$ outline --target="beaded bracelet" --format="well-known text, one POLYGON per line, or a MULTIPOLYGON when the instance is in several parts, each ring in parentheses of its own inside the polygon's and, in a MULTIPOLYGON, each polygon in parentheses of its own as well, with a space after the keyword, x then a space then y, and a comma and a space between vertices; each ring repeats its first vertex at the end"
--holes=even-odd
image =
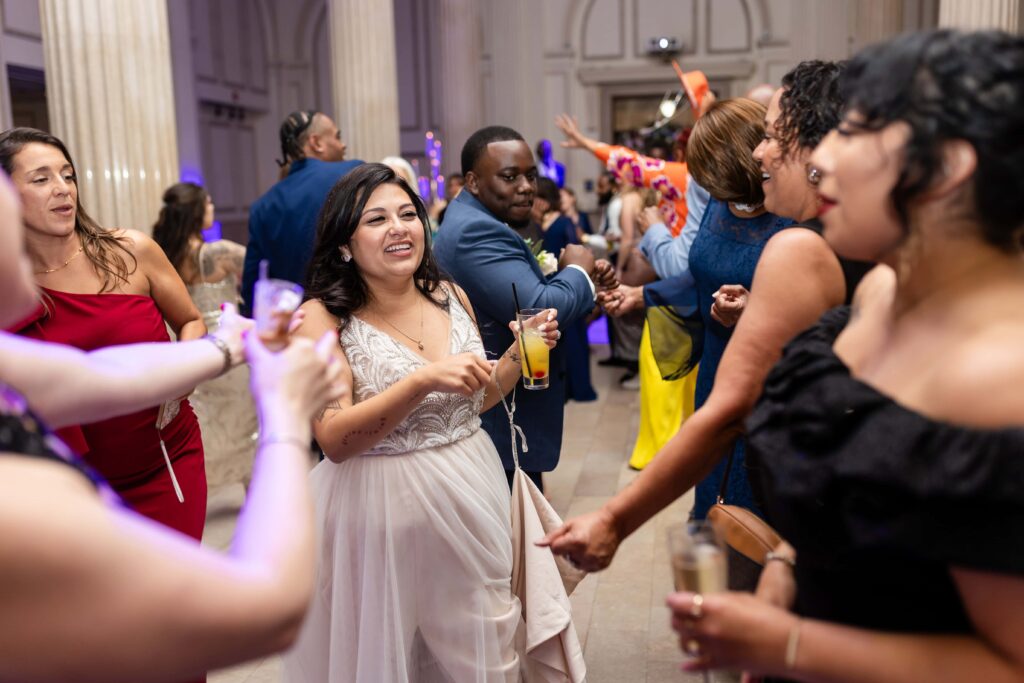
POLYGON ((226 342, 222 339, 211 334, 207 334, 202 337, 202 339, 210 341, 220 350, 224 357, 224 365, 220 374, 223 374, 232 368, 232 354, 226 342))

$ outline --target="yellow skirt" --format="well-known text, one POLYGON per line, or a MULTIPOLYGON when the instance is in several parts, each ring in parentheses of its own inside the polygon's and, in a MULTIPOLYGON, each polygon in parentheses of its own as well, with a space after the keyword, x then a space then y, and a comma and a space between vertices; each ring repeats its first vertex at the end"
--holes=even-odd
POLYGON ((638 436, 629 464, 634 469, 641 470, 652 460, 656 454, 676 433, 684 420, 694 413, 694 396, 697 372, 696 368, 683 378, 671 381, 663 381, 653 354, 648 326, 645 322, 639 350, 640 404, 640 415, 638 436))

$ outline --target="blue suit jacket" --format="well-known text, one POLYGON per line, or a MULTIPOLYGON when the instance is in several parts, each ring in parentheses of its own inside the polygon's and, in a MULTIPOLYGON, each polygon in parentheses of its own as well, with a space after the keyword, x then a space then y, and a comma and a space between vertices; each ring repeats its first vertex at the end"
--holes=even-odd
POLYGON ((243 309, 251 314, 254 284, 258 276, 258 266, 261 259, 269 259, 269 276, 304 284, 315 241, 317 218, 330 190, 348 172, 363 162, 358 160, 329 162, 306 158, 293 163, 287 176, 272 187, 251 206, 249 217, 249 235, 244 268, 242 294, 244 301, 243 309))
MULTIPOLYGON (((475 311, 485 347, 492 358, 504 353, 515 340, 507 324, 516 317, 511 284, 516 283, 521 306, 525 308, 556 308, 561 329, 587 315, 594 306, 592 291, 585 275, 576 268, 568 268, 549 278, 545 278, 524 240, 487 210, 472 194, 464 190, 450 203, 434 243, 434 253, 441 267, 466 291, 475 311)), ((564 350, 559 346, 551 353, 550 386, 546 391, 528 391, 519 386, 516 395, 516 423, 522 427, 528 440, 529 452, 520 454, 520 466, 529 471, 550 471, 557 465, 561 447, 565 390, 564 350)), ((502 404, 482 415, 483 427, 492 438, 506 469, 513 468, 508 420, 502 404)))

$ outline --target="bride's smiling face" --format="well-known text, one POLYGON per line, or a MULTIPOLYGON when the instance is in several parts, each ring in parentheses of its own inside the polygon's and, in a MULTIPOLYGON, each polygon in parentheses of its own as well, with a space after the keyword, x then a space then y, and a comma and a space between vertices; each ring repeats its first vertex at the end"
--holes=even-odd
POLYGON ((403 188, 394 183, 385 183, 376 188, 368 198, 357 226, 350 239, 348 247, 355 262, 363 276, 369 280, 398 280, 412 278, 424 259, 425 229, 412 200, 403 188))

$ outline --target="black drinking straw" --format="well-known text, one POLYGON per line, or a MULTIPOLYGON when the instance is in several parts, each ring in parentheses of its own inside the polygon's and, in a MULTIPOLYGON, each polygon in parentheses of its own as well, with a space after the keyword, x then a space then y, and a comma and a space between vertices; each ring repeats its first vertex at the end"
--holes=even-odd
POLYGON ((519 341, 523 358, 526 364, 527 371, 532 381, 533 378, 533 374, 528 355, 526 352, 524 337, 525 332, 521 323, 518 319, 522 316, 515 283, 513 281, 512 286, 513 298, 517 316, 517 321, 520 327, 519 332, 519 341))

